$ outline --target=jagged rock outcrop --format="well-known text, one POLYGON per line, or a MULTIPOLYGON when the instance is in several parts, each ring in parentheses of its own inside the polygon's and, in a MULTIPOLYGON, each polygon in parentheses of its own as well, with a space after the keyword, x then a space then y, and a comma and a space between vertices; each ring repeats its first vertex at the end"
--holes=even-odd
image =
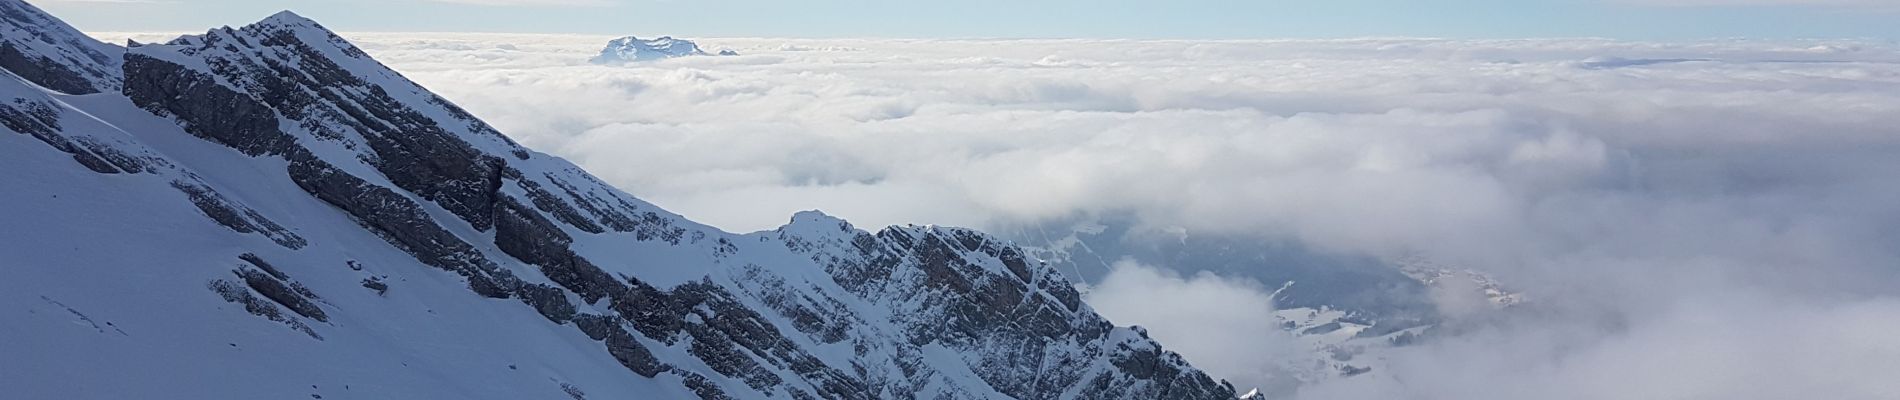
MULTIPOLYGON (((239 360, 285 370, 371 370, 374 374, 311 372, 363 397, 416 397, 407 384, 362 385, 380 379, 427 380, 445 392, 504 398, 641 393, 661 397, 837 399, 1232 399, 1233 389, 1195 369, 1138 330, 1117 327, 1091 310, 1062 276, 1004 241, 966 229, 912 226, 867 232, 817 212, 801 213, 779 230, 740 235, 696 224, 610 187, 563 160, 524 149, 470 114, 389 69, 317 23, 287 12, 254 24, 125 49, 119 60, 61 58, 85 49, 21 58, 48 61, 19 69, 88 71, 99 64, 119 67, 113 75, 64 88, 1 77, 0 124, 45 146, 0 146, 0 182, 37 191, 74 188, 139 200, 110 207, 31 196, 7 199, 48 209, 79 207, 107 218, 164 226, 176 232, 157 236, 138 229, 86 231, 103 239, 80 242, 95 251, 39 250, 34 239, 0 244, 0 254, 21 262, 76 262, 89 268, 134 272, 129 254, 138 253, 180 279, 149 279, 135 295, 174 306, 177 318, 221 323, 222 330, 149 321, 152 331, 188 338, 223 335, 273 343, 277 357, 239 360), (225 320, 217 309, 228 304, 308 334, 300 342, 240 328, 258 318, 225 320), (470 362, 522 355, 549 362, 528 368, 546 379, 499 376, 470 362), (531 381, 545 391, 459 380, 464 376, 531 381), (58 101, 89 89, 120 93, 108 100, 58 101), (71 158, 79 163, 14 163, 47 154, 71 158), (243 253, 238 269, 205 260, 227 260, 233 249, 243 253), (71 182, 36 181, 57 173, 71 182), (411 362, 449 371, 418 371, 411 362)), ((226 387, 190 380, 199 397, 280 397, 290 385, 226 387)), ((49 281, 76 292, 91 282, 32 269, 17 282, 49 281)), ((22 229, 74 232, 56 219, 20 218, 22 229)), ((38 11, 16 0, 0 0, 0 10, 38 11)), ((65 340, 30 327, 30 339, 65 340)), ((33 359, 62 366, 79 360, 33 359)), ((50 393, 32 385, 22 396, 50 393)))
POLYGON ((102 144, 89 137, 62 134, 65 129, 61 122, 63 110, 46 99, 20 97, 7 104, 0 104, 0 124, 16 132, 28 135, 62 152, 69 154, 73 159, 94 172, 112 174, 124 172, 135 173, 144 171, 146 167, 138 160, 125 154, 110 146, 102 144))

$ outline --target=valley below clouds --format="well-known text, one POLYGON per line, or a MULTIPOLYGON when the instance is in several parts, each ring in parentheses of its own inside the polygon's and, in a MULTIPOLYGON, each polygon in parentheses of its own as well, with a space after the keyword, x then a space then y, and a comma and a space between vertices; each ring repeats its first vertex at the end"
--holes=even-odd
MULTIPOLYGON (((934 224, 1004 230, 1122 216, 1141 230, 1295 243, 1313 252, 1383 260, 1418 258, 1488 273, 1530 300, 1506 310, 1438 310, 1449 319, 1422 343, 1394 348, 1371 374, 1301 384, 1296 394, 1310 398, 1900 398, 1900 252, 1900 45, 1884 41, 1712 41, 1647 43, 1589 39, 1509 40, 1378 39, 1245 41, 793 39, 693 38, 708 49, 731 48, 743 56, 681 58, 614 68, 586 63, 610 36, 358 32, 344 35, 381 61, 472 112, 530 148, 567 158, 622 189, 686 216, 736 233, 776 228, 797 210, 820 209, 859 225, 934 224)), ((1090 302, 1118 324, 1139 324, 1211 373, 1241 386, 1267 385, 1261 373, 1294 344, 1268 320, 1274 283, 1169 265, 1120 263, 1091 283, 1090 302)), ((101 39, 162 41, 165 35, 107 33, 101 39)))

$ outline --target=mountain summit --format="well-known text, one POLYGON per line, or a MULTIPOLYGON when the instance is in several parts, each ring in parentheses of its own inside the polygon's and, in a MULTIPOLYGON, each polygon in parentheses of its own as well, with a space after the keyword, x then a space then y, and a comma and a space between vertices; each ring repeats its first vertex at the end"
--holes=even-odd
POLYGON ((97 43, 21 0, 0 0, 0 128, 0 254, 9 277, 0 280, 0 328, 8 345, 0 351, 0 387, 18 398, 311 398, 1092 399, 1234 399, 1234 392, 1136 329, 1115 326, 1092 310, 1064 277, 1010 243, 967 229, 912 226, 866 231, 821 213, 802 213, 778 230, 736 235, 698 224, 613 188, 567 161, 522 147, 491 126, 384 65, 316 22, 286 12, 250 25, 124 48, 97 43))
POLYGON ((650 40, 641 39, 633 36, 628 36, 611 40, 601 53, 589 61, 596 64, 613 65, 678 57, 715 55, 724 56, 734 56, 739 54, 730 50, 721 50, 716 53, 709 53, 701 49, 695 42, 666 36, 650 40))

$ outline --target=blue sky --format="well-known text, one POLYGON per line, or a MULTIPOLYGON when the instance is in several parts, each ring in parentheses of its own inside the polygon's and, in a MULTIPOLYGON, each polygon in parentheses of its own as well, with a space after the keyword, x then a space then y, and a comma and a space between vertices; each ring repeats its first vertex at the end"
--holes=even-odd
POLYGON ((287 8, 343 31, 452 31, 720 36, 821 37, 1310 38, 1385 36, 1474 38, 1605 37, 1628 39, 1763 38, 1900 38, 1900 0, 1181 0, 970 0, 966 1, 778 0, 30 0, 87 31, 194 31, 221 25, 238 25, 287 8))

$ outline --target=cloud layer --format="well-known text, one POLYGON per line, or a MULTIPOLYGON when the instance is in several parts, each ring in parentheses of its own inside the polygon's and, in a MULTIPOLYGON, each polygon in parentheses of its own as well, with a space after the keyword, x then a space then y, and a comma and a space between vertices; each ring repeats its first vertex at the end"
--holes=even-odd
MULTIPOLYGON (((1593 40, 997 41, 706 39, 701 45, 733 48, 746 56, 677 59, 622 68, 585 65, 607 37, 446 34, 350 34, 370 53, 498 126, 529 146, 569 158, 630 192, 701 221, 739 231, 773 228, 796 210, 820 208, 863 225, 934 223, 982 227, 1111 212, 1131 213, 1153 227, 1295 240, 1322 249, 1384 257, 1418 256, 1490 272, 1537 298, 1537 307, 1509 316, 1473 318, 1453 334, 1394 355, 1391 370, 1304 391, 1316 398, 1780 398, 1830 394, 1845 398, 1893 398, 1900 388, 1878 375, 1900 366, 1900 340, 1888 334, 1900 318, 1900 182, 1900 55, 1891 43, 1857 41, 1640 43, 1593 40)), ((1217 343, 1243 357, 1269 357, 1274 346, 1241 349, 1231 333, 1249 322, 1144 312, 1148 305, 1240 311, 1234 303, 1261 295, 1256 285, 1127 266, 1092 296, 1103 312, 1199 354, 1192 343, 1217 343)), ((1241 382, 1255 381, 1244 358, 1204 360, 1213 371, 1241 382)))
POLYGON ((1205 273, 1185 277, 1168 270, 1123 261, 1116 264, 1107 279, 1094 286, 1084 300, 1112 321, 1137 321, 1156 339, 1189 358, 1198 367, 1226 377, 1241 388, 1264 387, 1278 383, 1273 378, 1281 374, 1282 360, 1293 359, 1306 350, 1288 333, 1280 329, 1272 314, 1273 306, 1270 292, 1257 283, 1230 279, 1205 273))

